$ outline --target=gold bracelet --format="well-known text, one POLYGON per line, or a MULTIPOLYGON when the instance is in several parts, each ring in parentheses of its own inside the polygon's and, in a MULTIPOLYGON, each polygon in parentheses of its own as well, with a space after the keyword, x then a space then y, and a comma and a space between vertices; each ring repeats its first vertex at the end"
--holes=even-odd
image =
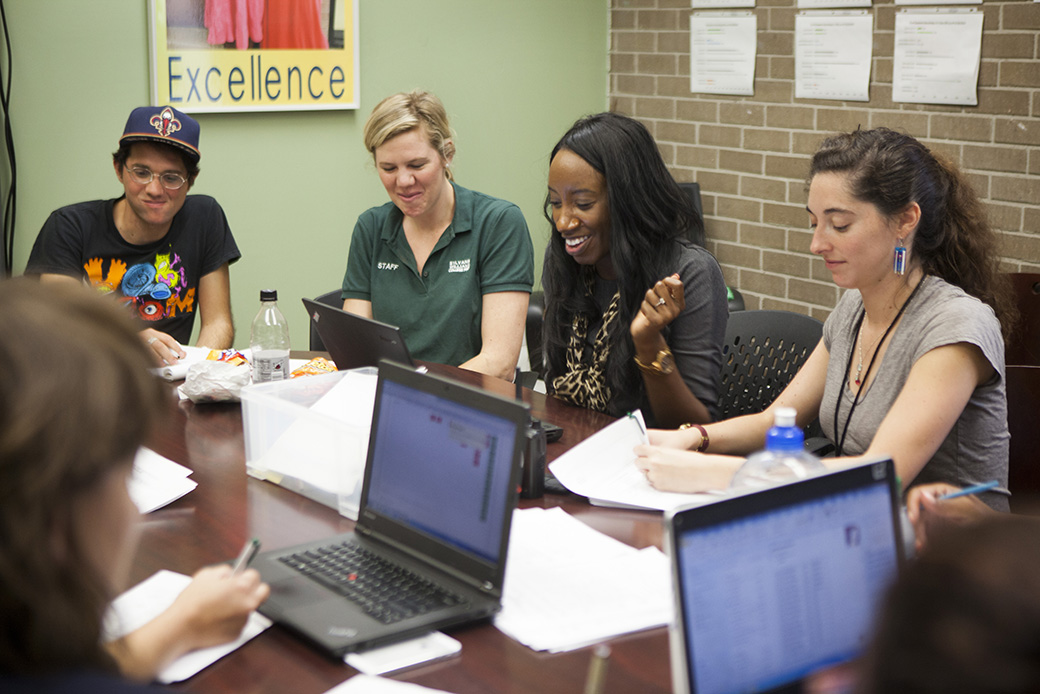
POLYGON ((709 445, 709 437, 707 431, 702 425, 694 423, 685 423, 679 426, 679 430, 684 430, 694 428, 698 430, 701 436, 701 442, 695 450, 698 452, 706 452, 709 445))

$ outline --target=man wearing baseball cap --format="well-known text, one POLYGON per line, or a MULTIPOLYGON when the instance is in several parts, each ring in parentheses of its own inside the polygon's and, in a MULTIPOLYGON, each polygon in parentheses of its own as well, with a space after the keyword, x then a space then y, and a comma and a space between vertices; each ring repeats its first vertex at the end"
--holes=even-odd
POLYGON ((234 335, 230 301, 229 265, 241 257, 221 206, 208 195, 187 195, 199 172, 199 124, 193 118, 171 107, 144 106, 132 110, 112 159, 115 173, 125 192, 120 198, 72 204, 54 211, 42 227, 29 257, 26 274, 39 275, 43 281, 81 280, 104 292, 114 293, 141 320, 141 337, 155 353, 158 363, 172 363, 185 354, 180 345, 189 342, 197 312, 201 321, 197 344, 215 349, 230 348, 234 335))

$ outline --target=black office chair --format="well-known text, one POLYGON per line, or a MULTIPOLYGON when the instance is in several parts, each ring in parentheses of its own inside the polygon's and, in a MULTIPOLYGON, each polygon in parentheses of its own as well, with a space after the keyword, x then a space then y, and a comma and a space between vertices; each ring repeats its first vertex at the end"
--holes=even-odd
MULTIPOLYGON (((809 316, 780 310, 751 310, 732 313, 729 317, 723 351, 721 394, 719 400, 720 417, 724 419, 763 411, 775 400, 805 362, 821 338, 823 323, 809 316)), ((820 431, 817 421, 806 427, 806 439, 820 437, 820 431)), ((823 452, 819 444, 814 442, 813 451, 823 452)))
POLYGON ((1011 284, 1013 299, 1019 311, 1019 321, 1013 331, 1005 352, 1005 362, 1009 365, 1019 365, 1040 366, 1040 273, 1010 273, 1008 277, 1011 284))
POLYGON ((738 290, 736 288, 727 286, 727 301, 729 312, 744 311, 745 309, 745 302, 742 293, 738 290))
MULTIPOLYGON (((695 182, 678 183, 680 188, 687 196, 693 205, 699 217, 703 220, 703 207, 699 183, 695 182)), ((730 312, 745 310, 744 299, 739 291, 732 287, 728 287, 728 304, 730 312)), ((702 247, 707 248, 707 239, 703 223, 700 229, 690 231, 687 236, 688 240, 702 247)))
MULTIPOLYGON (((314 323, 308 314, 307 318, 309 326, 309 349, 312 351, 326 351, 325 345, 317 331, 314 323)), ((316 302, 342 309, 343 301, 341 297, 341 290, 337 289, 323 294, 314 299, 316 302)))
MULTIPOLYGON (((703 220, 703 210, 699 184, 695 182, 688 182, 678 184, 693 205, 699 217, 703 220)), ((702 247, 707 247, 707 240, 703 225, 700 229, 690 230, 687 238, 694 243, 702 247)))
POLYGON ((1036 416, 1040 408, 1040 366, 1007 364, 1005 376, 1008 426, 1011 437, 1009 448, 1009 478, 1008 487, 1012 494, 1011 511, 1035 513, 1040 506, 1040 461, 1036 455, 1040 447, 1040 430, 1037 426, 1036 416))
POLYGON ((531 292, 525 323, 526 341, 530 367, 530 371, 520 373, 521 384, 527 387, 533 387, 538 380, 544 377, 545 368, 543 358, 543 349, 542 340, 544 305, 544 291, 536 290, 531 292))

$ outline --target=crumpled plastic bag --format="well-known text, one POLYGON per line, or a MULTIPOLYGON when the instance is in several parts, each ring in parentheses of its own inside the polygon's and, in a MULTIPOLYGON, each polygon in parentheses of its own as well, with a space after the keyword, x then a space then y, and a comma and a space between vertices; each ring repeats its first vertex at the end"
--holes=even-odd
POLYGON ((195 403, 222 402, 240 402, 240 390, 250 383, 250 369, 248 364, 233 364, 222 361, 204 360, 190 366, 184 384, 179 388, 182 394, 195 403))

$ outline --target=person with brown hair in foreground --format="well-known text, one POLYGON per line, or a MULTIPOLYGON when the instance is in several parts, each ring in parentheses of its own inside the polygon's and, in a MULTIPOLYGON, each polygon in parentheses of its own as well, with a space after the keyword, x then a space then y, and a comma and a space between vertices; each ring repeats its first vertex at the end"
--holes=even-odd
POLYGON ((270 592, 253 569, 233 576, 229 566, 204 568, 164 614, 119 641, 103 645, 102 619, 111 600, 126 587, 136 543, 138 513, 126 489, 135 454, 167 406, 167 392, 149 372, 151 353, 117 302, 76 284, 44 284, 23 279, 0 281, 0 468, 0 652, 0 692, 120 692, 149 691, 129 680, 149 681, 167 664, 188 651, 236 639, 249 616, 270 592))

